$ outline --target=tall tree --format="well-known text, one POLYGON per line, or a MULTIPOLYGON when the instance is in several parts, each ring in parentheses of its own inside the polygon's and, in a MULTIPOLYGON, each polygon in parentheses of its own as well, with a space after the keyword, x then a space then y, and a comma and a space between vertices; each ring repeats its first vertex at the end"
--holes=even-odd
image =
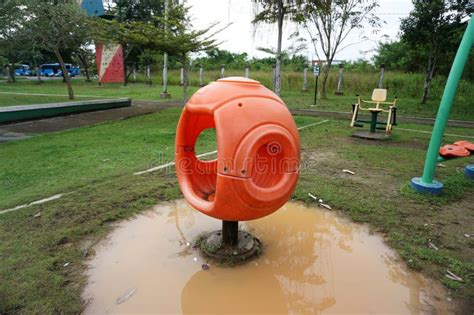
POLYGON ((206 57, 200 57, 195 59, 196 64, 203 64, 204 68, 209 70, 211 69, 218 70, 222 64, 226 64, 226 69, 243 69, 248 62, 248 57, 247 53, 235 53, 217 48, 214 48, 206 51, 206 57))
POLYGON ((152 22, 140 21, 128 21, 110 20, 99 19, 94 21, 93 36, 95 40, 106 43, 111 42, 125 44, 141 52, 139 55, 145 62, 150 62, 150 56, 155 52, 167 52, 181 61, 185 70, 185 77, 184 94, 186 99, 187 89, 187 81, 186 76, 189 63, 189 53, 212 49, 217 45, 213 37, 220 30, 215 30, 216 23, 202 30, 193 30, 190 20, 189 13, 189 8, 183 5, 174 5, 169 11, 167 19, 168 27, 164 28, 164 16, 157 16, 153 17, 152 22))
POLYGON ((95 53, 89 48, 91 44, 87 45, 87 44, 83 45, 75 51, 74 50, 73 55, 77 60, 79 64, 81 64, 84 70, 84 73, 86 77, 86 82, 91 82, 90 74, 90 70, 91 66, 95 61, 95 53))
POLYGON ((164 10, 164 0, 114 0, 114 6, 111 6, 111 12, 120 22, 127 21, 157 22, 154 18, 158 16, 163 16, 164 10))
POLYGON ((189 63, 189 54, 198 52, 211 50, 216 48, 217 44, 214 38, 216 34, 226 28, 228 25, 216 30, 217 24, 213 24, 203 29, 193 30, 189 12, 189 7, 182 5, 175 5, 170 11, 167 21, 169 26, 166 29, 166 35, 165 39, 167 43, 168 47, 163 50, 178 57, 181 61, 184 71, 183 99, 185 102, 188 98, 188 88, 189 82, 188 77, 189 63))
POLYGON ((349 34, 354 31, 363 29, 366 26, 376 27, 380 25, 380 19, 373 13, 378 6, 378 0, 307 0, 304 9, 298 19, 303 24, 309 35, 313 44, 315 52, 320 60, 320 52, 325 57, 324 63, 321 92, 321 97, 326 98, 327 81, 330 67, 337 53, 354 43, 343 46, 342 45, 347 39, 349 34))
POLYGON ((408 17, 402 20, 401 26, 402 38, 421 58, 424 62, 425 66, 424 72, 425 76, 423 88, 422 103, 426 102, 429 96, 432 79, 434 75, 441 58, 445 57, 447 51, 451 50, 451 47, 457 47, 464 29, 465 22, 462 20, 470 13, 472 13, 472 8, 469 4, 470 0, 413 0, 414 8, 408 17))
POLYGON ((61 67, 65 82, 66 82, 69 99, 74 99, 74 94, 69 73, 66 68, 62 52, 66 50, 77 50, 87 39, 89 35, 89 19, 84 11, 80 9, 78 5, 74 3, 68 3, 48 4, 31 1, 25 8, 29 14, 25 19, 24 23, 24 27, 29 30, 30 41, 36 44, 42 50, 53 53, 56 57, 61 67))
POLYGON ((376 54, 374 55, 373 59, 375 66, 379 67, 383 64, 389 69, 398 71, 402 71, 411 72, 419 71, 423 68, 419 66, 421 63, 420 57, 416 50, 412 50, 408 44, 403 40, 390 41, 392 42, 379 43, 376 54))
POLYGON ((10 82, 15 82, 15 64, 20 62, 24 59, 25 55, 31 48, 31 43, 27 41, 28 30, 23 27, 24 15, 26 14, 22 9, 20 1, 8 1, 0 5, 0 55, 4 56, 9 61, 7 62, 8 80, 10 82))
POLYGON ((253 23, 265 22, 266 23, 277 23, 278 36, 277 39, 275 74, 275 93, 280 96, 281 88, 282 50, 283 26, 284 20, 293 17, 298 13, 299 7, 302 1, 300 0, 252 0, 255 4, 256 13, 254 18, 253 23))
MULTIPOLYGON (((135 26, 141 23, 145 23, 155 27, 161 28, 164 27, 161 19, 164 15, 165 7, 165 0, 110 0, 108 6, 106 2, 107 14, 114 17, 115 21, 119 23, 128 23, 135 26)), ((150 51, 151 47, 135 42, 119 41, 118 43, 122 45, 124 53, 124 64, 125 80, 124 84, 128 84, 128 78, 137 64, 148 67, 148 64, 141 64, 145 60, 143 56, 146 50, 150 51)))

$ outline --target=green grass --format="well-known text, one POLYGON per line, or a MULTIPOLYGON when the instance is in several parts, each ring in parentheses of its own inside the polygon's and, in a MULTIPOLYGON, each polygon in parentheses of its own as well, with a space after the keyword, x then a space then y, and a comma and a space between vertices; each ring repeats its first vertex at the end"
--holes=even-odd
MULTIPOLYGON (((169 92, 173 98, 170 99, 161 99, 160 96, 163 87, 155 85, 150 86, 143 84, 131 84, 127 86, 120 84, 106 84, 99 86, 93 82, 85 82, 78 77, 73 80, 73 86, 74 92, 77 98, 111 98, 128 97, 134 99, 138 99, 160 101, 171 101, 182 100, 182 88, 178 86, 169 86, 169 92)), ((28 81, 24 80, 16 83, 0 84, 0 92, 33 93, 44 94, 67 95, 66 85, 59 80, 51 80, 45 81, 41 84, 38 84, 34 81, 28 81)), ((0 99, 0 104, 9 104, 9 98, 4 99, 0 99)), ((196 89, 190 87, 190 94, 196 89)), ((41 96, 31 96, 37 98, 41 96)))
MULTIPOLYGON (((0 209, 59 193, 69 192, 61 199, 0 215, 0 313, 79 313, 83 306, 80 295, 86 279, 84 275, 85 257, 93 253, 93 245, 111 230, 115 221, 127 218, 163 200, 172 200, 180 196, 173 168, 135 177, 132 172, 169 162, 173 159, 175 130, 180 110, 168 109, 154 114, 39 136, 16 142, 0 144, 0 209)), ((467 302, 474 297, 474 250, 464 235, 473 224, 474 183, 463 178, 462 169, 467 162, 474 163, 474 157, 445 162, 446 168, 439 168, 436 176, 446 184, 444 196, 433 198, 421 197, 410 192, 406 185, 412 177, 420 175, 429 138, 428 134, 395 130, 392 140, 382 143, 358 140, 349 137, 353 131, 346 121, 331 120, 327 123, 305 129, 300 132, 303 162, 300 180, 292 198, 313 204, 308 192, 317 195, 343 214, 358 222, 367 222, 375 230, 384 234, 389 244, 395 248, 410 267, 417 269, 442 282, 467 302), (443 276, 447 268, 466 280, 461 283, 451 282, 443 276), (429 240, 434 241, 441 250, 435 251, 427 247, 429 240), (351 169, 356 173, 352 176, 342 173, 342 169, 351 169)), ((199 153, 214 149, 213 133, 206 133, 199 143, 199 153)), ((299 126, 323 120, 315 117, 294 117, 299 126)), ((448 128, 448 132, 459 134, 472 134, 472 130, 460 128, 448 128)), ((411 129, 430 130, 428 126, 402 125, 411 129)))
MULTIPOLYGON (((13 206, 59 193, 70 192, 79 187, 124 173, 131 173, 167 163, 174 158, 174 142, 176 125, 180 110, 175 108, 166 110, 157 114, 142 116, 126 120, 90 126, 58 133, 47 134, 20 141, 1 144, 0 157, 0 184, 4 189, 0 190, 0 209, 8 208, 13 206)), ((214 133, 204 132, 199 139, 196 150, 197 154, 215 150, 214 133)), ((315 121, 311 118, 301 118, 300 122, 315 121)))
MULTIPOLYGON (((423 74, 387 71, 385 74, 384 86, 389 90, 390 94, 408 98, 413 98, 417 100, 421 100, 423 84, 424 79, 423 74)), ((347 95, 364 94, 371 93, 373 89, 377 87, 379 76, 379 72, 371 72, 349 71, 345 70, 343 80, 343 90, 347 95)), ((282 90, 287 91, 300 92, 303 87, 303 72, 293 72, 283 71, 282 76, 282 90)), ((434 98, 438 98, 442 95, 447 78, 440 76, 435 76, 432 83, 431 94, 434 98)), ((272 84, 271 72, 267 71, 254 71, 251 69, 250 74, 250 78, 254 79, 271 88, 272 84)), ((329 74, 327 90, 329 95, 334 93, 337 87, 338 75, 338 69, 332 69, 329 74)), ((468 97, 473 95, 472 82, 462 80, 460 86, 459 93, 468 97)), ((208 71, 204 70, 204 83, 214 81, 220 77, 220 71, 208 71)), ((172 69, 169 73, 169 84, 174 85, 178 85, 180 81, 179 71, 172 69)), ((188 73, 191 85, 198 86, 199 82, 199 74, 198 69, 194 69, 188 73)), ((244 70, 232 70, 225 70, 225 76, 244 76, 244 70)), ((313 91, 315 81, 311 72, 308 72, 309 91, 313 91)), ((143 82, 143 76, 138 76, 139 80, 143 82)), ((319 82, 321 85, 321 77, 319 82)))
POLYGON ((124 173, 130 173, 165 163, 173 159, 175 131, 179 109, 171 109, 159 114, 143 116, 123 121, 119 121, 34 137, 24 141, 1 144, 0 157, 0 184, 2 188, 0 192, 0 209, 11 207, 15 205, 61 192, 69 192, 79 187, 124 173))
MULTIPOLYGON (((0 94, 0 107, 12 106, 21 105, 42 104, 46 103, 67 102, 69 101, 68 96, 42 96, 26 95, 4 94, 0 94)), ((86 100, 91 98, 79 97, 75 99, 79 101, 82 100, 86 100)))
MULTIPOLYGON (((318 100, 319 107, 311 107, 314 102, 314 77, 309 73, 309 81, 308 92, 302 94, 303 82, 303 74, 298 72, 283 72, 282 81, 282 98, 290 108, 299 109, 303 108, 333 111, 351 111, 351 105, 355 100, 356 93, 369 100, 373 89, 377 87, 379 73, 375 72, 364 73, 356 71, 345 71, 343 85, 344 96, 334 96, 336 90, 338 77, 337 70, 331 70, 327 85, 327 100, 318 100)), ((432 82, 431 97, 426 104, 421 104, 421 100, 424 78, 422 74, 393 72, 387 71, 385 77, 385 86, 389 91, 388 99, 399 96, 399 114, 405 116, 416 116, 434 118, 437 112, 446 81, 445 77, 435 76, 432 82)), ((450 118, 455 119, 474 120, 474 110, 472 105, 474 97, 474 83, 462 79, 451 113, 450 118)), ((250 77, 261 82, 267 87, 272 88, 271 72, 251 71, 250 77)), ((220 71, 205 71, 204 82, 210 82, 220 77, 220 71)), ((190 72, 190 81, 193 86, 198 86, 199 82, 198 71, 190 72)), ((175 71, 170 71, 170 84, 179 84, 179 73, 175 71)), ((243 76, 245 72, 237 70, 226 70, 225 76, 243 76)), ((321 89, 321 78, 318 85, 321 89)))
MULTIPOLYGON (((337 71, 331 71, 328 81, 328 97, 324 100, 319 99, 316 107, 312 107, 314 102, 313 98, 314 82, 312 75, 310 75, 309 92, 301 93, 303 78, 302 73, 292 72, 284 72, 282 80, 282 98, 290 109, 308 109, 351 112, 351 105, 355 100, 355 95, 359 94, 365 99, 369 99, 373 90, 376 86, 379 74, 374 72, 366 73, 347 71, 344 75, 344 96, 334 96, 337 84, 337 71)), ((435 77, 432 84, 431 97, 425 105, 420 103, 423 80, 423 75, 394 72, 386 72, 385 83, 389 93, 388 98, 399 97, 398 106, 398 113, 402 116, 415 116, 432 118, 436 116, 446 79, 440 76, 435 77)), ((79 97, 129 97, 136 99, 160 101, 161 85, 161 77, 154 75, 154 83, 151 87, 145 84, 144 75, 138 75, 138 82, 132 83, 125 87, 121 84, 106 84, 100 87, 94 82, 87 83, 78 77, 73 80, 75 94, 79 97)), ((22 80, 12 84, 0 84, 0 92, 21 92, 59 94, 66 95, 66 86, 59 80, 49 80, 39 85, 35 81, 22 80)), ((474 108, 471 103, 474 98, 474 83, 462 80, 450 115, 450 119, 474 120, 474 108)), ((179 71, 172 70, 169 77, 169 91, 172 96, 172 100, 182 100, 183 96, 182 87, 179 87, 179 71)), ((271 72, 251 71, 250 76, 272 89, 271 72)), ((190 74, 190 94, 197 90, 199 83, 198 71, 194 69, 190 74)), ((219 79, 220 71, 204 71, 204 82, 210 82, 219 79)), ((225 76, 244 76, 243 71, 233 70, 226 70, 225 76)), ((0 99, 0 106, 10 101, 0 99)))
MULTIPOLYGON (((314 94, 288 91, 283 91, 282 96, 288 107, 294 109, 320 110, 325 111, 348 112, 352 110, 352 104, 356 102, 356 97, 355 93, 351 95, 347 93, 342 96, 330 95, 324 100, 318 98, 316 106, 312 106, 314 102, 314 94)), ((399 97, 397 103, 397 115, 404 116, 409 116, 431 118, 435 118, 439 107, 440 99, 429 99, 426 104, 421 104, 417 99, 406 97, 399 97)), ((472 101, 458 94, 450 114, 450 119, 469 120, 474 120, 474 110, 472 105, 472 101)), ((367 92, 361 96, 365 99, 370 99, 371 93, 367 92)), ((387 99, 391 101, 395 95, 390 94, 387 99)))

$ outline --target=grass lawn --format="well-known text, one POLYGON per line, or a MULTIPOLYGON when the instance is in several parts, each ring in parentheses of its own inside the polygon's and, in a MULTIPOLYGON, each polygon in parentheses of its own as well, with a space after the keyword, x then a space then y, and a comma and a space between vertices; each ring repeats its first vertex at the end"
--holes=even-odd
POLYGON ((148 115, 122 121, 118 121, 35 137, 24 141, 1 144, 0 156, 1 164, 0 178, 1 186, 5 188, 0 191, 0 209, 11 207, 37 198, 62 192, 68 192, 85 185, 121 174, 130 173, 165 163, 174 158, 174 142, 176 125, 179 108, 162 112, 158 115, 148 115), (31 166, 28 171, 24 171, 27 165, 31 166))
MULTIPOLYGON (((67 96, 40 96, 32 95, 4 94, 0 94, 0 107, 21 105, 40 104, 49 103, 64 102, 68 102, 69 100, 67 96)), ((83 100, 92 99, 85 97, 77 97, 75 100, 79 101, 83 100)))
MULTIPOLYGON (((86 82, 76 77, 73 81, 73 87, 76 98, 111 98, 128 97, 134 99, 138 99, 160 101, 171 101, 182 100, 182 87, 176 86, 170 86, 168 90, 172 97, 171 99, 161 99, 160 94, 162 91, 162 87, 158 85, 149 86, 142 83, 138 84, 131 84, 127 86, 120 84, 106 84, 99 86, 93 82, 86 82)), ((41 85, 33 81, 22 80, 15 83, 4 83, 0 84, 0 92, 33 93, 44 94, 67 95, 66 85, 59 80, 52 80, 44 81, 41 85)), ((9 103, 9 99, 4 99, 0 98, 0 104, 9 103)), ((194 92, 196 88, 190 88, 190 93, 194 92)), ((35 97, 40 98, 40 96, 35 97)))
MULTIPOLYGON (((120 84, 107 84, 100 87, 94 82, 88 83, 79 78, 74 78, 73 83, 74 91, 78 98, 82 97, 105 98, 128 97, 135 99, 160 101, 160 94, 162 90, 160 80, 150 87, 143 83, 131 84, 125 87, 120 84)), ((349 90, 342 96, 334 96, 334 89, 328 89, 328 100, 318 100, 317 107, 312 107, 314 100, 313 92, 302 93, 298 88, 282 90, 282 98, 290 109, 308 109, 332 111, 347 112, 351 111, 351 105, 355 100, 355 95, 360 92, 364 99, 370 99, 371 91, 365 91, 360 87, 364 91, 349 90)), ((407 91, 408 87, 404 86, 399 88, 398 94, 395 87, 389 91, 388 99, 398 96, 398 116, 413 116, 435 118, 439 105, 442 90, 439 86, 433 97, 425 104, 421 104, 418 97, 413 97, 413 91, 407 91)), ((13 84, 0 83, 0 92, 34 93, 57 94, 66 95, 66 86, 59 80, 51 80, 39 85, 34 81, 21 80, 13 84)), ((450 119, 474 120, 474 112, 472 105, 472 92, 474 88, 473 83, 463 82, 462 91, 457 96, 450 115, 450 119)), ((183 93, 182 87, 170 85, 169 90, 172 96, 170 100, 181 101, 183 93)), ((9 99, 3 99, 0 93, 0 106, 11 103, 9 99)), ((198 88, 194 86, 189 88, 189 96, 198 88)))
MULTIPOLYGON (((86 279, 83 274, 86 256, 93 254, 92 246, 113 228, 113 222, 129 217, 161 201, 179 198, 180 194, 173 168, 137 176, 132 173, 173 160, 175 130, 180 109, 168 109, 154 114, 33 137, 22 141, 0 144, 0 210, 59 193, 68 193, 60 199, 0 215, 0 313, 79 313, 83 306, 80 295, 86 279)), ((302 168, 300 181, 292 198, 309 203, 313 202, 307 193, 316 194, 343 214, 358 222, 367 222, 374 230, 384 234, 389 244, 395 248, 410 267, 419 270, 444 283, 468 304, 474 297, 474 253, 472 239, 464 237, 474 225, 474 184, 463 177, 462 168, 467 162, 474 163, 474 157, 446 162, 446 167, 438 169, 437 178, 445 182, 446 190, 442 197, 421 197, 411 192, 407 185, 412 176, 420 176, 429 138, 428 134, 395 130, 393 139, 384 143, 357 140, 349 137, 353 130, 348 127, 348 121, 329 120, 329 122, 300 131, 302 146, 302 168), (462 277, 464 282, 454 282, 443 276, 447 269, 462 277), (352 169, 356 175, 344 174, 341 169, 352 169), (428 248, 429 241, 437 245, 438 251, 428 248)), ((214 150, 212 133, 207 133, 199 142, 198 152, 214 150)), ((315 117, 294 117, 300 126, 323 120, 315 117)), ((448 128, 447 133, 472 135, 472 129, 448 128)), ((401 125, 400 128, 430 130, 427 126, 401 125)), ((454 138, 446 138, 446 142, 453 142, 454 138)))
MULTIPOLYGON (((350 112, 352 108, 351 104, 356 103, 356 93, 351 94, 347 93, 343 96, 329 95, 326 100, 318 99, 316 106, 312 106, 314 102, 314 93, 304 93, 293 91, 283 91, 282 98, 291 109, 304 109, 343 112, 350 112)), ((404 96, 400 96, 397 102, 397 115, 404 116, 412 116, 430 118, 435 118, 440 104, 440 98, 431 99, 425 104, 421 104, 418 99, 411 98, 404 96)), ((474 111, 472 105, 472 99, 458 95, 455 100, 450 115, 450 119, 467 120, 474 120, 474 111)), ((369 100, 372 94, 368 93, 361 96, 364 99, 369 100)), ((388 95, 388 101, 391 101, 395 95, 388 95)))

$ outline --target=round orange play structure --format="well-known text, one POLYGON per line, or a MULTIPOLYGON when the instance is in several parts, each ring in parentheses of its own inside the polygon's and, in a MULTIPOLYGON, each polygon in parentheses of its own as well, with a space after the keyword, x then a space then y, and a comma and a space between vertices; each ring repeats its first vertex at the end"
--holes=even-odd
POLYGON ((455 145, 463 147, 468 150, 474 152, 474 143, 473 143, 463 140, 455 142, 454 141, 454 145, 455 145))
POLYGON ((189 203, 195 208, 205 214, 226 221, 242 221, 256 219, 267 215, 277 210, 289 199, 296 185, 299 174, 300 146, 297 128, 291 115, 284 103, 278 96, 255 80, 238 77, 230 77, 216 81, 197 91, 190 99, 184 108, 177 127, 175 157, 177 174, 181 190, 189 203), (201 132, 209 128, 216 128, 217 158, 211 161, 205 161, 197 158, 194 150, 197 139, 201 132))
POLYGON ((449 158, 466 157, 470 155, 470 154, 469 150, 464 147, 455 144, 453 145, 446 145, 442 146, 439 150, 439 154, 444 157, 449 158))

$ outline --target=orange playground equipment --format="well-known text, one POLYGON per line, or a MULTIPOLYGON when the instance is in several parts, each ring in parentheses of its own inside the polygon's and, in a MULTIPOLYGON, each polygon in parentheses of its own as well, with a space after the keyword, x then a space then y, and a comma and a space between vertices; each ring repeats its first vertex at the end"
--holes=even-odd
POLYGON ((270 214, 280 208, 290 197, 296 185, 299 176, 300 146, 299 137, 296 125, 287 107, 279 97, 257 81, 239 77, 230 77, 221 79, 202 88, 193 95, 184 107, 177 128, 175 157, 177 174, 181 190, 189 203, 196 209, 205 214, 224 221, 241 221, 257 219, 270 214), (194 147, 201 132, 208 128, 215 128, 217 144, 217 159, 210 161, 199 160, 195 153, 194 147))
POLYGON ((229 77, 218 80, 199 90, 193 95, 183 109, 177 128, 175 151, 176 170, 180 187, 186 199, 194 208, 207 215, 222 220, 222 229, 204 235, 197 244, 203 255, 227 265, 231 262, 242 262, 257 256, 261 253, 260 241, 249 233, 238 229, 238 221, 258 219, 274 212, 287 202, 297 184, 300 160, 300 145, 298 131, 292 116, 283 101, 275 94, 257 81, 239 77, 229 77), (216 129, 217 158, 211 161, 205 161, 198 158, 195 153, 195 144, 201 132, 210 128, 216 129))
POLYGON ((439 151, 440 158, 439 156, 438 161, 442 161, 445 159, 458 158, 463 157, 467 157, 471 155, 471 151, 474 152, 474 144, 467 141, 462 140, 460 141, 454 142, 454 144, 450 144, 442 146, 439 151))

